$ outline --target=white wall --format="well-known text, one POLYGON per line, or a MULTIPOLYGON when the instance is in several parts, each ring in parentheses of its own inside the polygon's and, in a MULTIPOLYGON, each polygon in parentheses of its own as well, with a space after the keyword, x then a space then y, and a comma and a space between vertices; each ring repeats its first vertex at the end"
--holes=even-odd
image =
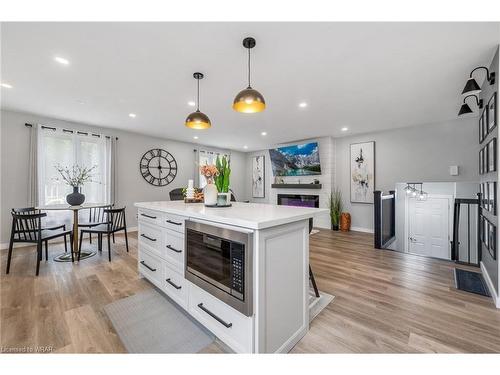
MULTIPOLYGON (((146 201, 169 200, 169 191, 175 188, 186 186, 188 179, 194 178, 195 170, 195 155, 194 151, 199 145, 157 138, 129 132, 106 128, 101 128, 23 113, 2 110, 0 120, 1 139, 0 226, 0 243, 4 244, 9 241, 11 219, 9 210, 13 207, 24 207, 28 205, 28 171, 29 129, 23 125, 28 123, 88 131, 118 136, 117 149, 117 206, 127 206, 127 223, 129 227, 137 226, 136 211, 132 203, 139 201, 146 201), (143 153, 152 148, 163 148, 172 154, 176 159, 179 168, 176 177, 172 183, 164 187, 156 187, 149 184, 143 179, 139 172, 139 161, 143 153)), ((232 174, 231 179, 231 186, 240 201, 245 199, 245 178, 246 158, 245 154, 235 151, 228 151, 231 155, 232 174)), ((140 119, 136 130, 140 132, 140 119)))
MULTIPOLYGON (((274 178, 268 149, 247 154, 246 191, 246 195, 251 202, 277 204, 277 194, 296 194, 319 195, 319 208, 328 208, 328 198, 333 186, 333 172, 335 168, 335 156, 334 143, 332 137, 323 137, 291 143, 294 144, 305 142, 318 142, 320 156, 321 170, 322 174, 316 176, 284 177, 285 183, 302 183, 309 183, 318 178, 323 187, 320 190, 306 189, 281 189, 271 188, 271 184, 274 183, 274 178), (258 155, 265 155, 265 198, 252 198, 252 158, 258 155)), ((330 228, 330 219, 328 214, 324 214, 314 219, 314 226, 325 228, 330 228)), ((281 144, 278 146, 285 146, 289 144, 281 144)))
POLYGON ((344 210, 351 213, 353 227, 373 231, 373 204, 350 203, 350 166, 349 162, 350 144, 368 141, 375 141, 375 189, 387 192, 395 189, 396 183, 409 181, 422 182, 478 182, 477 149, 477 118, 467 118, 446 122, 345 137, 335 139, 335 150, 336 164, 334 180, 343 192, 344 202, 344 210), (459 176, 450 176, 448 167, 452 165, 459 165, 459 176))

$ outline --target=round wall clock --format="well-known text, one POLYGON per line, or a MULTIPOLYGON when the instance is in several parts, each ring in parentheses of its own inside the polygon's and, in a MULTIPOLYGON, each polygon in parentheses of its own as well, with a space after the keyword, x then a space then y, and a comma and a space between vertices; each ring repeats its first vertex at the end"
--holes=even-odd
POLYGON ((175 158, 167 151, 157 148, 159 149, 152 149, 146 152, 142 157, 140 161, 140 170, 141 174, 146 181, 152 185, 157 186, 165 186, 171 183, 175 179, 177 172, 177 164, 175 158))

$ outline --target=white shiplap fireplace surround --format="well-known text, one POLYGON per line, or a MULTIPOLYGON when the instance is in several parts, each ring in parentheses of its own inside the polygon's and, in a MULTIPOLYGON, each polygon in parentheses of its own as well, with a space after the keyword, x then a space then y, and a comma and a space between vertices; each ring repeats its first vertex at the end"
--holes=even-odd
MULTIPOLYGON (((284 146, 308 142, 318 142, 320 156, 321 170, 322 174, 316 176, 284 177, 284 183, 290 184, 297 183, 307 184, 312 183, 314 179, 318 179, 322 186, 321 189, 302 189, 280 188, 272 188, 271 186, 274 182, 274 178, 268 150, 249 153, 247 161, 247 171, 249 171, 247 178, 247 185, 250 189, 249 196, 251 202, 277 204, 279 194, 319 195, 319 208, 328 208, 328 198, 333 186, 334 164, 335 156, 334 143, 332 137, 320 137, 322 138, 309 139, 301 141, 297 141, 286 144, 280 144, 276 146, 284 146), (252 156, 265 155, 265 198, 253 198, 251 191, 252 156)), ((314 226, 322 228, 330 228, 330 219, 328 214, 324 214, 314 218, 314 226)))

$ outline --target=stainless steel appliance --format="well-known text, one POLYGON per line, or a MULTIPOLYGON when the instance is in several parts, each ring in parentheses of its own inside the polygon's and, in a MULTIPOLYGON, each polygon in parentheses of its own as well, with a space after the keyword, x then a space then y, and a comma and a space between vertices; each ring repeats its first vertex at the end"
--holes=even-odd
POLYGON ((185 278, 247 316, 251 316, 253 312, 252 293, 253 256, 252 252, 253 234, 217 227, 194 221, 187 220, 185 226, 185 241, 186 247, 185 278))

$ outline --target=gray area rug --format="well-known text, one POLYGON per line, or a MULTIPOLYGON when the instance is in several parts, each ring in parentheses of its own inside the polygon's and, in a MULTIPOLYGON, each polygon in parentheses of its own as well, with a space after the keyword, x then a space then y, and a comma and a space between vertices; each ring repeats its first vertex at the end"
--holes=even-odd
POLYGON ((156 290, 149 290, 114 302, 105 306, 104 309, 111 321, 122 342, 129 353, 196 353, 213 342, 215 338, 209 331, 204 328, 167 297, 161 294, 156 290))
MULTIPOLYGON (((215 337, 166 296, 154 289, 137 294, 114 302, 105 306, 104 309, 125 347, 129 353, 197 353, 215 341, 215 337)), ((335 297, 320 291, 320 298, 315 297, 313 289, 311 290, 309 300, 310 320, 311 322, 335 297)))

